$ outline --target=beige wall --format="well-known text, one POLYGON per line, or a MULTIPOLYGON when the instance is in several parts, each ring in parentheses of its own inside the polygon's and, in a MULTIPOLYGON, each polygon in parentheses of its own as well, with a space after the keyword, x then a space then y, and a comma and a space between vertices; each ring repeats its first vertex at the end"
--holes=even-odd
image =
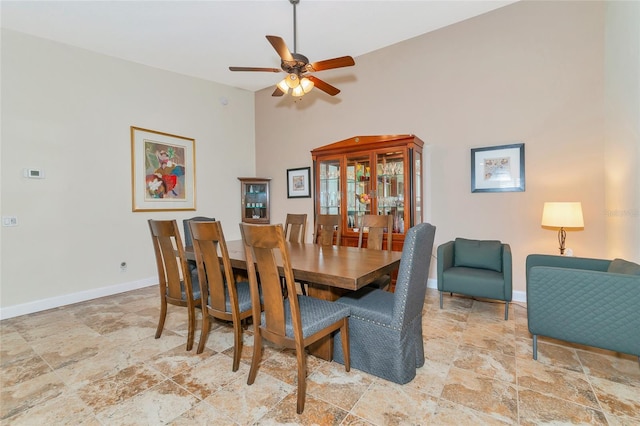
POLYGON ((605 218, 607 229, 607 258, 624 257, 640 259, 640 1, 607 2, 605 45, 605 97, 606 113, 605 166, 606 201, 604 209, 600 212, 605 218))
POLYGON ((531 2, 525 1, 357 58, 354 68, 321 72, 317 75, 343 90, 335 99, 315 90, 295 104, 290 98, 271 98, 272 87, 258 92, 256 98, 256 169, 258 174, 272 177, 274 199, 272 215, 275 221, 283 221, 286 212, 305 212, 313 216, 312 200, 287 200, 285 169, 311 165, 310 149, 356 135, 413 133, 422 138, 429 147, 430 165, 425 172, 427 220, 437 226, 436 245, 459 236, 483 239, 498 239, 510 243, 513 253, 514 291, 525 291, 524 267, 527 253, 558 253, 555 231, 542 229, 540 225, 543 202, 548 201, 582 201, 586 225, 584 231, 568 233, 568 244, 577 256, 606 257, 606 229, 603 211, 605 200, 604 145, 604 4, 599 2, 531 2), (470 148, 525 142, 526 191, 521 193, 470 193, 470 148))
POLYGON ((239 238, 239 183, 236 176, 255 174, 254 93, 147 67, 9 31, 2 31, 2 107, 1 184, 2 216, 17 216, 19 226, 1 228, 1 298, 2 316, 18 314, 157 282, 154 258, 146 220, 150 218, 185 218, 197 215, 213 215, 232 226, 227 227, 230 237, 239 238), (130 130, 131 125, 189 137, 196 140, 197 211, 145 213, 131 212, 131 179, 130 130), (47 177, 41 180, 23 178, 22 170, 29 167, 43 169, 47 177), (128 272, 120 272, 120 261, 128 262, 128 272), (228 106, 221 105, 220 97, 228 98, 228 106))
POLYGON ((513 245, 516 292, 524 291, 524 259, 528 253, 556 253, 556 233, 539 227, 543 201, 576 199, 583 202, 586 230, 569 233, 568 244, 578 256, 609 257, 615 255, 639 262, 638 209, 640 202, 638 124, 638 3, 616 2, 596 2, 522 2, 356 59, 356 68, 322 72, 320 76, 344 90, 337 98, 314 91, 300 102, 270 97, 272 88, 252 93, 139 65, 9 31, 2 30, 0 201, 2 216, 18 216, 18 227, 0 227, 0 318, 20 314, 154 283, 156 274, 146 223, 147 218, 186 218, 195 215, 214 215, 223 221, 227 238, 238 238, 239 197, 237 176, 257 174, 272 177, 273 221, 283 221, 286 212, 314 212, 311 199, 286 199, 286 168, 311 166, 310 149, 360 134, 416 133, 427 143, 425 185, 427 191, 426 220, 437 226, 437 244, 458 236, 501 239, 513 245), (197 157, 197 212, 131 213, 129 127, 133 125, 195 138, 197 157), (470 194, 469 149, 522 141, 526 146, 526 193, 470 194), (23 167, 43 168, 46 180, 23 179, 23 167), (127 273, 120 272, 120 261, 130 264, 127 273), (607 211, 628 212, 606 216, 607 211))

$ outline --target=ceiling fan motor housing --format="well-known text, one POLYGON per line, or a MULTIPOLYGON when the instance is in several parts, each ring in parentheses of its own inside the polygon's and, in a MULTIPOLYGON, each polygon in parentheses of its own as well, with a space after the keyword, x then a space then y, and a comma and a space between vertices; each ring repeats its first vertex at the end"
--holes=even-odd
POLYGON ((309 63, 309 61, 307 57, 301 54, 295 53, 291 53, 292 57, 293 57, 294 61, 288 61, 282 60, 281 65, 282 70, 290 74, 292 73, 300 75, 302 73, 306 71, 306 68, 309 63))

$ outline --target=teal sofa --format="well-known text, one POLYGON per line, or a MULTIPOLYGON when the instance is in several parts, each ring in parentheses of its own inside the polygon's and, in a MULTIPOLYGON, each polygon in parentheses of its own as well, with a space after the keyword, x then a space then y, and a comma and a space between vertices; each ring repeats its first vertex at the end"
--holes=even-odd
POLYGON ((533 359, 537 359, 537 337, 542 336, 634 355, 640 356, 640 265, 620 259, 611 260, 532 254, 526 258, 526 276, 528 327, 533 337, 533 359))

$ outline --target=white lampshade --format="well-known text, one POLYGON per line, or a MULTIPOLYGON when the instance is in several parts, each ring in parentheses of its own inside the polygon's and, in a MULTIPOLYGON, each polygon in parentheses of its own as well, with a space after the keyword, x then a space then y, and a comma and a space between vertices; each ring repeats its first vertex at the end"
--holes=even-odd
POLYGON ((545 202, 544 205, 541 225, 546 227, 569 228, 584 228, 584 223, 581 202, 545 202))
POLYGON ((284 94, 288 93, 289 88, 286 78, 285 78, 277 84, 277 86, 284 94))
POLYGON ((309 93, 307 92, 311 91, 314 86, 314 82, 309 79, 305 77, 301 79, 300 84, 303 89, 304 93, 309 93))
POLYGON ((290 75, 289 73, 285 79, 287 86, 293 89, 300 85, 300 81, 299 77, 295 74, 291 73, 290 75))
POLYGON ((304 95, 305 93, 305 92, 302 85, 299 85, 294 88, 293 89, 291 95, 295 97, 300 97, 304 95))

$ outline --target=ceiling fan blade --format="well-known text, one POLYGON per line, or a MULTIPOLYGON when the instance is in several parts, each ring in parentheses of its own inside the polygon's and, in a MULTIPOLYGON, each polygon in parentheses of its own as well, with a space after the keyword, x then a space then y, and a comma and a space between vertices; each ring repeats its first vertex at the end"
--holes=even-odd
POLYGON ((340 91, 340 90, 333 86, 321 80, 314 76, 311 75, 305 76, 314 83, 315 87, 316 87, 321 90, 332 96, 334 96, 341 92, 340 91))
POLYGON ((248 71, 269 72, 275 72, 273 73, 281 72, 281 69, 275 68, 252 67, 240 67, 230 66, 229 69, 231 71, 248 71))
POLYGON ((330 69, 352 66, 356 64, 354 60, 350 55, 321 61, 320 61, 309 64, 307 68, 311 71, 320 71, 330 69))
POLYGON ((270 35, 265 36, 274 48, 282 60, 286 62, 291 62, 295 61, 291 53, 287 47, 285 42, 281 37, 270 35))
POLYGON ((285 94, 277 85, 273 93, 272 92, 272 96, 276 97, 280 97, 284 95, 285 94))

